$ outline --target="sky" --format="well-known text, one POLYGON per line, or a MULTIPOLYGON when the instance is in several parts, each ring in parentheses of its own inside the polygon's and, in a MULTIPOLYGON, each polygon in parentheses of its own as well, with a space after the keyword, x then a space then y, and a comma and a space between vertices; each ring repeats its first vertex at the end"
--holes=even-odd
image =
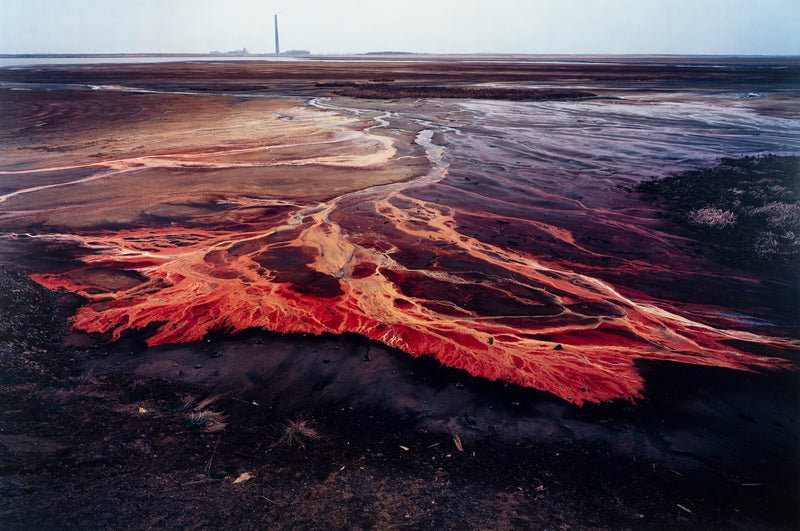
POLYGON ((279 17, 281 49, 306 49, 316 54, 339 54, 390 51, 434 53, 625 54, 707 54, 800 55, 800 0, 270 0, 0 0, 0 53, 201 53, 245 48, 252 53, 274 52, 273 14, 279 17))

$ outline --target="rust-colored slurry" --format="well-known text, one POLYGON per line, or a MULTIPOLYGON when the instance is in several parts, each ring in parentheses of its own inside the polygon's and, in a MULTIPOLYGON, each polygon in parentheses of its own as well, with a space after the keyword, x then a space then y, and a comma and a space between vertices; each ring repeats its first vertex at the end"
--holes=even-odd
MULTIPOLYGON (((2 226, 12 228, 35 224, 85 228, 32 236, 71 242, 85 249, 84 266, 61 274, 39 273, 32 277, 49 288, 65 288, 89 299, 74 318, 74 328, 118 338, 124 331, 154 326, 149 345, 198 340, 209 332, 261 327, 278 332, 357 333, 415 355, 433 355, 445 365, 467 369, 471 374, 545 390, 577 404, 641 396, 644 383, 633 362, 641 358, 750 370, 790 367, 787 360, 747 353, 746 345, 763 345, 788 354, 800 343, 725 316, 725 308, 714 304, 687 304, 689 287, 679 294, 663 294, 684 281, 760 285, 757 279, 722 271, 695 272, 679 238, 660 232, 652 212, 612 191, 637 180, 659 159, 662 172, 686 159, 707 159, 737 145, 736 129, 751 118, 761 119, 761 146, 783 145, 783 130, 795 126, 699 104, 662 104, 656 117, 648 105, 583 103, 532 104, 382 103, 365 112, 350 101, 316 99, 309 106, 249 101, 250 107, 273 106, 259 121, 249 121, 247 138, 220 144, 209 131, 207 144, 189 153, 190 137, 164 152, 118 140, 124 155, 89 163, 73 150, 60 167, 32 163, 29 155, 5 165, 4 177, 98 169, 67 182, 60 181, 7 192, 2 198, 2 226), (722 116, 732 134, 726 140, 678 140, 670 136, 685 126, 701 135, 722 116), (112 220, 134 222, 122 231, 86 229, 112 220), (597 137, 597 145, 579 145, 578 135, 597 137), (291 181, 282 181, 281 172, 297 167, 291 181), (662 275, 664 284, 647 285, 662 275), (353 180, 339 184, 345 173, 353 180), (639 132, 650 127, 647 140, 639 132)), ((241 114, 223 132, 229 136, 241 114)))
MULTIPOLYGON (((125 330, 161 324, 148 341, 149 345, 197 340, 212 330, 236 331, 255 326, 281 332, 336 333, 355 332, 414 354, 432 354, 445 364, 466 369, 473 374, 547 390, 576 403, 639 395, 643 384, 632 362, 637 358, 662 359, 735 368, 786 366, 781 360, 747 355, 723 343, 732 339, 790 347, 794 342, 739 331, 713 329, 651 304, 629 300, 601 281, 540 262, 532 258, 465 238, 442 256, 466 254, 507 275, 475 281, 439 268, 409 270, 393 258, 393 253, 354 243, 342 227, 326 219, 335 203, 295 212, 281 225, 248 233, 153 230, 73 237, 82 244, 94 246, 95 254, 86 258, 87 270, 61 275, 35 274, 34 279, 50 288, 62 287, 80 293, 92 301, 76 314, 74 327, 91 332, 111 332, 115 339, 125 330), (136 270, 148 278, 140 284, 111 291, 101 278, 96 284, 94 272, 106 268, 136 270), (283 230, 291 233, 290 239, 281 238, 283 230), (380 264, 370 273, 369 264, 380 264)), ((447 241, 455 235, 443 222, 426 234, 436 241, 447 241)), ((393 227, 402 229, 404 221, 387 214, 393 227)))

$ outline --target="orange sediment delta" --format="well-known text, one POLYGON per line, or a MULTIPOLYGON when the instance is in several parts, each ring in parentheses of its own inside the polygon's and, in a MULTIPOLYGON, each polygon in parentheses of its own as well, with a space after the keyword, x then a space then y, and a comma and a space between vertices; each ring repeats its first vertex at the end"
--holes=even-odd
MULTIPOLYGON (((159 325, 147 342, 151 345, 199 340, 209 331, 237 331, 256 326, 284 333, 357 333, 415 355, 433 355, 444 364, 465 369, 474 375, 545 390, 577 403, 639 396, 643 383, 633 363, 638 357, 741 369, 785 366, 779 359, 749 355, 727 345, 725 340, 766 341, 790 348, 792 341, 764 338, 748 332, 716 329, 682 317, 665 309, 628 299, 603 282, 544 264, 534 259, 467 240, 450 251, 455 257, 464 254, 508 275, 489 281, 475 281, 435 266, 425 270, 406 268, 392 257, 395 249, 354 243, 343 228, 326 220, 326 207, 299 216, 294 211, 284 223, 249 233, 162 230, 132 231, 75 238, 82 244, 93 246, 96 253, 85 258, 86 269, 56 275, 40 274, 32 277, 49 288, 64 288, 81 294, 91 301, 76 314, 73 327, 90 332, 109 333, 114 340, 126 330, 159 325), (104 287, 110 282, 91 283, 94 271, 135 270, 144 278, 136 285, 113 291, 104 287)), ((434 238, 444 242, 452 235, 433 229, 434 238)), ((403 221, 388 216, 392 224, 403 230, 403 221)))
MULTIPOLYGON (((445 365, 465 369, 473 375, 548 391, 577 404, 621 398, 633 400, 642 396, 644 382, 633 362, 642 358, 749 370, 788 367, 783 359, 752 354, 733 347, 736 342, 761 344, 789 351, 798 347, 798 341, 699 322, 671 303, 624 293, 608 282, 568 266, 566 262, 481 239, 463 225, 467 215, 477 224, 493 224, 497 218, 483 211, 423 198, 419 190, 447 186, 448 160, 429 129, 418 128, 408 142, 372 130, 378 117, 360 118, 299 104, 248 102, 227 127, 222 119, 206 133, 186 136, 183 145, 172 136, 159 148, 135 145, 131 135, 117 141, 118 153, 87 162, 84 152, 62 153, 63 166, 34 165, 21 159, 4 165, 4 175, 88 171, 72 181, 41 184, 4 193, 1 223, 5 228, 39 224, 72 228, 29 237, 71 242, 83 250, 82 264, 60 273, 38 273, 31 277, 46 287, 72 290, 88 300, 74 317, 74 328, 116 340, 127 330, 154 330, 146 341, 151 345, 199 340, 212 331, 234 332, 254 327, 287 333, 356 333, 415 355, 431 355, 445 365), (113 220, 131 225, 120 230, 98 229, 113 220), (249 124, 245 138, 237 132, 239 123, 249 124), (190 154, 180 147, 196 146, 190 154)), ((540 221, 517 220, 569 246, 577 245, 569 229, 540 221)), ((138 125, 140 132, 157 126, 145 120, 138 125)))

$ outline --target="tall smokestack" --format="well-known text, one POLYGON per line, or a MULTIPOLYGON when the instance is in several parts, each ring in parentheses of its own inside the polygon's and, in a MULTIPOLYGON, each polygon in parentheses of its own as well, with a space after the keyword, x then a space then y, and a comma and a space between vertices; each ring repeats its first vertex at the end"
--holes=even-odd
POLYGON ((277 14, 274 15, 275 37, 275 54, 278 55, 280 54, 279 40, 278 31, 278 23, 277 14))

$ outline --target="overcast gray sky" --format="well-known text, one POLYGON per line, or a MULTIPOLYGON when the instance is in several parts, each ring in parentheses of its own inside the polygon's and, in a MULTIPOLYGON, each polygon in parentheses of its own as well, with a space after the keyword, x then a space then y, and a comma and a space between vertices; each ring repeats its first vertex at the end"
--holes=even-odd
POLYGON ((208 52, 246 48, 252 53, 270 53, 274 50, 273 13, 279 16, 281 49, 306 49, 319 54, 395 51, 439 53, 756 54, 800 55, 800 0, 290 0, 0 0, 0 53, 208 52))

